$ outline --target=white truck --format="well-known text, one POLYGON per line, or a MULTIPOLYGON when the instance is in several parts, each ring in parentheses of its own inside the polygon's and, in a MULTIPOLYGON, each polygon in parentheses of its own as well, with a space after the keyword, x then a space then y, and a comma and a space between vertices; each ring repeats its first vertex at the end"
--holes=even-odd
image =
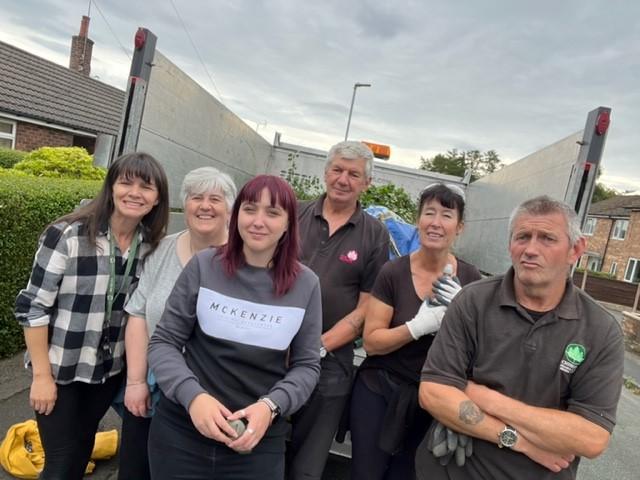
MULTIPOLYGON (((287 159, 294 153, 298 167, 305 175, 322 177, 325 152, 302 146, 282 143, 278 133, 273 144, 269 143, 156 49, 157 36, 142 27, 135 35, 135 52, 132 62, 120 132, 112 157, 136 150, 148 151, 162 163, 168 174, 172 207, 181 208, 178 192, 184 173, 200 166, 211 165, 231 175, 239 186, 258 173, 280 174, 287 169, 287 159)), ((465 189, 467 201, 465 233, 455 247, 459 256, 475 265, 486 274, 504 273, 510 264, 507 248, 507 225, 510 212, 519 202, 537 195, 546 194, 565 201, 574 207, 580 218, 585 221, 605 143, 610 119, 610 108, 599 107, 588 113, 583 129, 472 183, 460 178, 393 165, 386 162, 376 161, 374 180, 375 184, 392 183, 403 187, 415 198, 423 187, 435 182, 455 183, 465 189)), ((342 445, 334 444, 334 453, 350 455, 349 442, 342 445)), ((174 215, 170 230, 182 229, 181 215, 174 215)), ((363 353, 360 349, 355 362, 362 361, 363 353)))

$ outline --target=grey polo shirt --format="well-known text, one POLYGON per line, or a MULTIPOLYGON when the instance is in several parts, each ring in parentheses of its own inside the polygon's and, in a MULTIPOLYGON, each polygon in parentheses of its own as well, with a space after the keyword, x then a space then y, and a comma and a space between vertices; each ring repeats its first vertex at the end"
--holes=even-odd
MULTIPOLYGON (((622 331, 616 320, 590 297, 567 281, 565 293, 559 305, 536 321, 516 302, 513 283, 513 268, 504 275, 482 280, 466 287, 451 304, 429 353, 420 379, 465 389, 468 378, 530 405, 569 411, 584 417, 611 432, 615 424, 616 409, 620 394, 623 373, 624 351, 622 331)), ((579 457, 569 468, 558 474, 554 474, 522 454, 506 449, 499 449, 495 443, 474 439, 474 453, 464 468, 439 466, 430 453, 421 452, 417 461, 419 471, 435 471, 429 478, 518 479, 575 478, 579 457)))
MULTIPOLYGON (((300 203, 298 216, 302 249, 302 263, 309 267, 320 279, 323 316, 323 332, 329 330, 340 320, 356 308, 360 292, 369 292, 372 288, 379 270, 389 257, 389 234, 381 222, 363 211, 359 203, 355 212, 347 222, 329 237, 329 224, 322 215, 324 194, 318 200, 300 203)), ((353 347, 349 344, 333 352, 344 364, 350 365, 353 358, 353 347)))

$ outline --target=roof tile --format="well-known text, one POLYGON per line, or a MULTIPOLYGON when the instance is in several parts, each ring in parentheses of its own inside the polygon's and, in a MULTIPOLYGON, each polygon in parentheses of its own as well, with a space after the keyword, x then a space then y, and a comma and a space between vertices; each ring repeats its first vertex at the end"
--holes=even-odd
POLYGON ((617 216, 628 217, 632 211, 640 210, 640 195, 620 195, 592 204, 589 210, 589 214, 592 215, 617 216))
POLYGON ((117 134, 126 93, 121 90, 0 41, 0 112, 4 111, 13 114, 93 133, 117 134))

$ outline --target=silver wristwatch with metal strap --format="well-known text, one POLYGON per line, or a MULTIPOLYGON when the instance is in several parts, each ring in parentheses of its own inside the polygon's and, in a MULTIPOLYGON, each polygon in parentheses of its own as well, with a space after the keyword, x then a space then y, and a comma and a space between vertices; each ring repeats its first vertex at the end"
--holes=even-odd
POLYGON ((264 396, 259 399, 259 401, 264 403, 268 406, 271 411, 271 421, 272 421, 281 414, 280 408, 273 400, 266 396, 264 396))

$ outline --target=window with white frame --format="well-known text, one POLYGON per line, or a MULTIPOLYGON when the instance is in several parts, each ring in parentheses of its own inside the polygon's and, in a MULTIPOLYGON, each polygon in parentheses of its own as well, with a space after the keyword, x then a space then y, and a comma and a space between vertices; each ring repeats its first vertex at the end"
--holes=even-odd
POLYGON ((623 240, 625 239, 629 224, 629 220, 623 220, 619 219, 615 221, 613 231, 611 237, 612 239, 623 240))
POLYGON ((592 236, 596 226, 597 220, 596 218, 592 217, 588 217, 583 229, 583 234, 588 236, 592 236))
POLYGON ((13 149, 15 142, 16 122, 9 120, 0 118, 0 148, 4 148, 13 149))
POLYGON ((589 257, 587 267, 588 270, 594 272, 599 272, 601 267, 601 259, 596 257, 589 257))
POLYGON ((610 272, 609 272, 611 276, 615 276, 617 271, 617 263, 615 262, 613 262, 610 267, 610 272))
POLYGON ((627 264, 624 277, 624 281, 636 283, 640 282, 640 260, 635 258, 630 258, 627 264))

